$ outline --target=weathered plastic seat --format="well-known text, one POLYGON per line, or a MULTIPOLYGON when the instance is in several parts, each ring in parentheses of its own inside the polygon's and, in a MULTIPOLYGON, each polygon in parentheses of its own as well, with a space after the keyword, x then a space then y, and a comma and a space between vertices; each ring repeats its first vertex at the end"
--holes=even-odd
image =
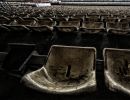
POLYGON ((85 21, 90 22, 100 22, 102 20, 97 16, 92 16, 94 17, 87 16, 85 19, 85 21))
POLYGON ((56 34, 54 44, 55 44, 58 45, 56 44, 61 45, 77 45, 76 39, 78 35, 77 32, 78 29, 80 25, 80 21, 60 21, 59 25, 55 27, 56 31, 56 34))
POLYGON ((60 21, 58 26, 56 26, 56 30, 62 32, 72 32, 77 31, 80 26, 80 21, 60 21))
POLYGON ((36 22, 34 18, 23 18, 23 20, 19 20, 18 19, 17 24, 21 25, 30 26, 34 26, 36 22))
POLYGON ((86 15, 85 21, 91 21, 89 22, 93 21, 91 22, 96 22, 100 21, 98 22, 102 21, 100 19, 100 14, 97 12, 90 10, 91 11, 87 13, 89 14, 86 15))
POLYGON ((104 16, 103 19, 104 22, 112 22, 115 23, 113 22, 118 22, 118 18, 116 17, 108 16, 104 16))
POLYGON ((11 31, 27 32, 30 31, 29 28, 27 28, 24 24, 23 26, 21 21, 23 20, 21 19, 16 19, 12 20, 13 21, 9 24, 4 26, 8 27, 11 31), (19 23, 20 21, 21 23, 19 23))
POLYGON ((107 23, 107 27, 109 27, 108 30, 108 35, 107 35, 109 43, 110 48, 120 48, 125 49, 128 48, 126 49, 130 48, 130 44, 129 43, 130 37, 129 32, 130 34, 129 24, 124 22, 120 22, 118 23, 107 23))
POLYGON ((120 22, 130 22, 130 18, 129 17, 127 18, 128 17, 120 19, 120 22))
POLYGON ((55 17, 54 20, 58 22, 61 21, 67 21, 69 17, 70 16, 59 16, 59 15, 55 17))
POLYGON ((55 21, 54 21, 50 18, 44 18, 40 19, 40 17, 37 21, 39 26, 43 26, 46 25, 50 27, 53 27, 55 23, 55 21))
POLYGON ((28 32, 29 34, 30 29, 24 25, 20 25, 19 26, 18 21, 22 19, 18 19, 16 20, 14 19, 10 24, 6 25, 3 26, 7 27, 10 31, 6 36, 6 41, 9 42, 14 42, 12 43, 19 42, 24 42, 25 38, 27 35, 28 32))
POLYGON ((37 19, 37 22, 35 26, 30 29, 34 29, 32 30, 39 32, 37 31, 41 32, 46 31, 51 32, 53 29, 54 24, 55 26, 55 21, 51 21, 53 20, 49 18, 45 18, 41 19, 37 19))
POLYGON ((25 75, 22 80, 25 85, 38 91, 50 93, 59 94, 66 94, 79 93, 85 91, 86 91, 90 92, 95 91, 96 87, 95 72, 95 54, 96 50, 93 48, 81 47, 67 46, 53 45, 50 50, 49 54, 48 55, 48 59, 46 65, 41 68, 37 70, 32 72, 25 75))
POLYGON ((124 19, 123 17, 121 21, 124 22, 130 22, 130 16, 126 16, 124 19))
POLYGON ((102 31, 104 31, 105 27, 104 29, 104 23, 102 22, 83 22, 82 25, 81 30, 83 30, 87 32, 88 33, 98 33, 102 31))
POLYGON ((83 21, 85 16, 86 15, 74 15, 70 17, 69 20, 70 21, 83 21))
POLYGON ((34 26, 36 22, 35 19, 31 18, 16 18, 18 19, 13 19, 13 21, 9 24, 5 26, 9 28, 13 31, 23 31, 21 32, 26 31, 27 32, 31 30, 26 26, 34 26))
POLYGON ((117 49, 107 48, 105 49, 104 50, 104 58, 105 72, 104 70, 105 78, 106 86, 112 91, 118 92, 117 91, 123 92, 130 95, 130 50, 126 49, 117 49))
POLYGON ((106 27, 109 32, 109 33, 118 34, 126 34, 130 32, 129 25, 129 23, 125 22, 118 22, 116 23, 106 23, 106 27))

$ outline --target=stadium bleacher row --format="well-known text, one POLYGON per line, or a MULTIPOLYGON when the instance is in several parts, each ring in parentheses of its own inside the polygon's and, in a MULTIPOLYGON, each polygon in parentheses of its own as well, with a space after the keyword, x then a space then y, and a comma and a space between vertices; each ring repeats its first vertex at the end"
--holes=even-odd
MULTIPOLYGON (((129 41, 130 23, 129 10, 128 12, 129 7, 119 8, 117 6, 116 10, 114 10, 115 8, 109 10, 104 7, 101 9, 94 11, 95 6, 93 9, 88 9, 88 8, 83 6, 83 7, 78 6, 77 9, 78 11, 75 10, 76 7, 62 6, 57 7, 53 6, 55 7, 45 7, 45 9, 39 8, 35 8, 29 7, 29 8, 25 10, 24 6, 22 9, 18 7, 17 10, 14 8, 16 11, 13 15, 7 15, 5 11, 1 12, 2 13, 0 19, 0 30, 2 31, 1 36, 2 34, 1 42, 2 44, 5 40, 6 43, 14 42, 21 43, 28 43, 41 44, 44 48, 44 46, 48 48, 47 52, 46 53, 43 51, 39 49, 38 53, 43 54, 47 54, 48 51, 51 45, 58 44, 66 45, 93 46, 97 48, 99 53, 104 47, 121 48, 129 48, 130 46, 127 42, 129 41), (124 38, 126 39, 121 39, 124 38), (99 42, 94 42, 97 41, 99 42)), ((101 58, 101 54, 99 54, 100 56, 101 58)), ((2 49, 4 49, 3 46, 2 49)))

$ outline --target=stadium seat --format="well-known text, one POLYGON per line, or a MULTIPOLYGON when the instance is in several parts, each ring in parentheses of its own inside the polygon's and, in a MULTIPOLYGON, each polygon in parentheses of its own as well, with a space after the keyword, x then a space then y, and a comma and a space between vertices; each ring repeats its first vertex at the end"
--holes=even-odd
POLYGON ((104 66, 105 64, 104 68, 105 80, 107 88, 108 88, 112 91, 119 92, 123 92, 129 95, 130 95, 130 50, 126 49, 122 49, 106 48, 104 50, 104 66))
POLYGON ((118 34, 128 34, 130 31, 129 27, 129 23, 127 22, 119 22, 115 23, 111 22, 113 23, 106 23, 106 27, 109 32, 109 33, 118 34))
POLYGON ((71 94, 85 92, 90 92, 95 91, 96 87, 95 72, 95 56, 96 50, 93 48, 82 47, 66 46, 65 46, 56 45, 52 46, 48 55, 48 59, 45 66, 37 70, 27 74, 22 78, 22 82, 28 87, 29 87, 38 91, 56 94, 71 94))
POLYGON ((80 21, 60 21, 58 26, 56 26, 56 30, 60 32, 73 32, 78 30, 80 26, 80 21))
POLYGON ((89 34, 93 33, 91 34, 98 33, 105 30, 104 25, 104 23, 102 22, 84 22, 83 21, 82 26, 80 29, 83 31, 86 31, 86 33, 91 33, 89 34))

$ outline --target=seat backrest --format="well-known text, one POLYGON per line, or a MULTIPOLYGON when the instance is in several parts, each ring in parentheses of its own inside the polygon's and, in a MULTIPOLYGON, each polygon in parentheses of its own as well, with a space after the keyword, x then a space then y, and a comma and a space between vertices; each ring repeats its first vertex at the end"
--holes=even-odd
POLYGON ((57 16, 53 19, 58 22, 59 21, 67 21, 68 19, 68 17, 61 16, 57 16))
POLYGON ((108 29, 129 29, 129 23, 125 22, 119 22, 115 23, 111 22, 110 23, 106 23, 107 30, 108 29))
POLYGON ((126 83, 129 83, 130 81, 130 50, 120 49, 116 49, 108 48, 110 49, 106 48, 108 49, 104 49, 104 57, 105 69, 111 76, 114 80, 115 81, 120 84, 125 86, 130 89, 130 85, 126 83))
POLYGON ((121 17, 120 22, 130 22, 130 19, 124 18, 122 18, 121 17))
POLYGON ((104 23, 102 22, 83 22, 82 24, 82 28, 83 27, 90 29, 99 28, 104 28, 104 23))
POLYGON ((37 22, 32 18, 25 18, 22 20, 17 20, 18 25, 24 25, 35 26, 33 25, 37 22))
POLYGON ((96 52, 94 48, 81 47, 67 46, 59 46, 56 45, 52 46, 49 53, 47 62, 45 67, 46 67, 47 70, 49 74, 54 81, 59 81, 72 80, 70 79, 74 80, 77 80, 84 77, 87 77, 93 73, 90 73, 94 70, 95 64, 95 52, 96 52))
POLYGON ((126 18, 128 23, 129 21, 130 23, 130 16, 128 16, 126 18))
POLYGON ((80 25, 80 21, 60 21, 59 24, 60 27, 79 27, 80 25))
POLYGON ((53 26, 55 22, 53 21, 51 20, 53 19, 49 19, 45 18, 47 19, 38 19, 37 21, 39 26, 47 25, 48 26, 53 27, 53 26))
POLYGON ((100 22, 102 20, 98 17, 87 17, 86 16, 85 21, 90 22, 100 22))
POLYGON ((106 28, 109 29, 118 29, 119 28, 119 24, 117 23, 112 22, 108 22, 107 24, 106 22, 106 28))
POLYGON ((120 22, 120 27, 123 29, 129 29, 130 27, 129 28, 129 23, 127 22, 120 22))
POLYGON ((70 21, 80 21, 84 20, 85 15, 74 15, 70 17, 69 20, 70 21))
POLYGON ((118 18, 116 17, 108 16, 104 16, 103 19, 104 22, 117 22, 118 20, 118 18))

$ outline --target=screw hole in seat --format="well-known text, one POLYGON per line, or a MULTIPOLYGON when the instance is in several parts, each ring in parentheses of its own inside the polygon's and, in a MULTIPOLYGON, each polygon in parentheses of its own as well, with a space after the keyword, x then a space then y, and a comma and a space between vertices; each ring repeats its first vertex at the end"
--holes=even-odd
POLYGON ((70 77, 71 69, 71 65, 68 65, 68 67, 66 73, 66 77, 70 77))

